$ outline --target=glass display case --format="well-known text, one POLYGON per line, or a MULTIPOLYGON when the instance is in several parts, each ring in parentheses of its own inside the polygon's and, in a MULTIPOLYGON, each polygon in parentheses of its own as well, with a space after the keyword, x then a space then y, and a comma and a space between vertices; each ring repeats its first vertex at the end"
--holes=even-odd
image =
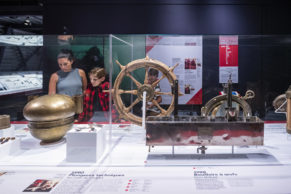
MULTIPOLYGON (((107 34, 105 35, 50 35, 26 38, 13 36, 0 38, 0 114, 10 117, 0 117, 1 142, 0 147, 0 188, 5 191, 15 193, 42 191, 57 193, 132 192, 175 193, 211 192, 232 193, 238 188, 245 192, 268 193, 288 193, 290 189, 290 174, 291 154, 289 150, 291 143, 291 136, 286 131, 286 95, 276 101, 276 97, 286 92, 291 82, 290 77, 291 70, 290 45, 291 36, 233 35, 229 36, 209 35, 187 35, 107 34), (78 69, 79 77, 84 76, 87 80, 87 85, 78 101, 75 96, 68 97, 48 95, 52 90, 52 75, 61 69, 64 63, 58 59, 68 58, 68 49, 74 54, 72 67, 78 69), (90 71, 95 68, 104 68, 106 73, 100 77, 90 71), (94 85, 94 77, 102 80, 98 86, 94 85), (10 187, 15 180, 19 180, 19 186, 10 187), (78 112, 76 106, 84 110, 78 112)), ((61 80, 62 74, 57 74, 61 80)))

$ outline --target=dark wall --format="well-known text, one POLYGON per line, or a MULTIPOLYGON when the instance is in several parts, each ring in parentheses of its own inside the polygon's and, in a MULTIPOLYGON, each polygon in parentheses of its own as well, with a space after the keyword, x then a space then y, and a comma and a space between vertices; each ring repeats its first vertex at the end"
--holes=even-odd
POLYGON ((269 0, 202 0, 118 0, 77 0, 73 1, 63 0, 47 0, 44 5, 44 34, 61 34, 65 32, 73 34, 106 34, 110 33, 125 34, 205 34, 286 34, 291 33, 291 20, 290 3, 280 0, 275 1, 269 0))
POLYGON ((243 7, 232 5, 198 5, 200 6, 192 5, 94 5, 92 6, 82 5, 76 6, 59 6, 52 8, 56 13, 53 14, 48 13, 49 20, 44 19, 45 29, 45 33, 63 33, 63 25, 67 28, 69 33, 86 34, 104 34, 108 33, 121 34, 209 34, 258 34, 261 30, 260 16, 261 8, 254 6, 247 6, 243 7), (61 14, 64 9, 71 10, 66 14, 62 14, 62 17, 57 17, 56 12, 61 14), (87 10, 84 14, 79 10, 87 10), (51 19, 53 16, 54 20, 51 19))

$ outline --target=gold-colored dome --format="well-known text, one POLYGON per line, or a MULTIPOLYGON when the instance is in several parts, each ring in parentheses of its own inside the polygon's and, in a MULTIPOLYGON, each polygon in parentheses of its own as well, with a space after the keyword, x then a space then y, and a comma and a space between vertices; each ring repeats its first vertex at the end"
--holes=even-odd
POLYGON ((55 94, 53 95, 47 95, 39 97, 33 100, 26 104, 23 111, 24 117, 29 121, 50 121, 62 119, 70 117, 74 115, 75 113, 75 104, 71 97, 65 95, 55 94))
POLYGON ((75 108, 75 104, 71 97, 65 95, 56 94, 52 95, 47 95, 39 97, 33 100, 26 104, 23 111, 24 116, 29 122, 28 126, 32 135, 32 136, 43 141, 40 143, 49 143, 57 141, 61 139, 72 126, 74 121, 75 108))

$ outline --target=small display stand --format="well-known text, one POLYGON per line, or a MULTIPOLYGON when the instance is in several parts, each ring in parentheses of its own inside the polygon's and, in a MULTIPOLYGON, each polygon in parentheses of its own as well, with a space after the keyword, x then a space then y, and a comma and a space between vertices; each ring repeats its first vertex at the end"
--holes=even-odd
POLYGON ((106 147, 106 131, 104 126, 98 127, 94 127, 86 125, 85 126, 79 125, 75 125, 67 134, 67 138, 66 158, 67 162, 93 163, 97 162, 101 157, 103 154, 106 147))

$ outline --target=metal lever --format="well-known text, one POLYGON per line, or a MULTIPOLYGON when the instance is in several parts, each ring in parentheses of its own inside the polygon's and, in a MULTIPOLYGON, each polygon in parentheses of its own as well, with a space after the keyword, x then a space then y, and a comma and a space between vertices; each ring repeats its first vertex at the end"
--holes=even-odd
POLYGON ((173 113, 175 117, 178 116, 178 95, 179 97, 178 93, 179 89, 178 91, 178 80, 175 80, 174 82, 174 86, 172 90, 172 93, 174 93, 174 111, 173 113))

